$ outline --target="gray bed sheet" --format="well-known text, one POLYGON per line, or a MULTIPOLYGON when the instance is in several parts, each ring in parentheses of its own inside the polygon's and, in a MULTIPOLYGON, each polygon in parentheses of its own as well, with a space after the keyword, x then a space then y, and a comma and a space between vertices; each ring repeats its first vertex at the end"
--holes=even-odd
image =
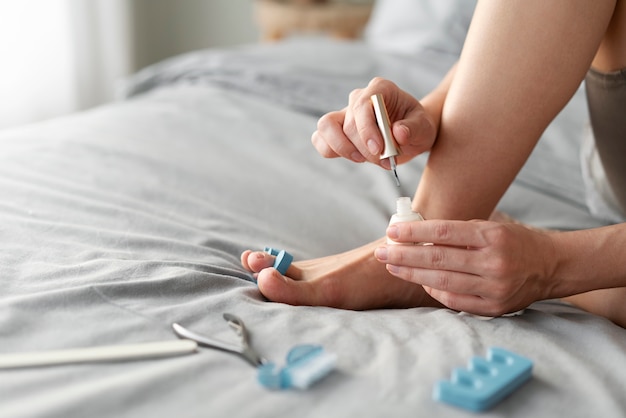
MULTIPOLYGON (((475 416, 431 400, 433 384, 491 346, 502 346, 534 360, 534 379, 483 416, 504 417, 621 417, 626 412, 626 330, 557 300, 534 303, 522 316, 485 321, 444 309, 423 308, 358 312, 319 307, 290 306, 266 301, 238 260, 243 249, 270 246, 287 249, 298 259, 323 256, 358 246, 382 236, 398 195, 412 195, 426 158, 399 167, 402 188, 398 191, 390 175, 379 168, 320 158, 309 142, 319 114, 344 106, 350 89, 364 85, 374 74, 388 77, 420 97, 437 83, 451 63, 450 57, 426 50, 409 58, 370 50, 366 44, 305 38, 273 45, 196 52, 144 70, 128 83, 128 99, 93 110, 0 134, 0 353, 135 343, 176 339, 169 325, 176 321, 206 335, 232 341, 234 336, 221 318, 223 311, 239 315, 250 328, 255 347, 266 357, 281 364, 289 348, 302 343, 320 344, 338 356, 338 370, 308 391, 267 391, 256 382, 256 371, 236 356, 205 348, 190 356, 144 361, 59 366, 0 371, 0 417, 267 417, 271 416, 360 417, 475 416)), ((603 225, 585 207, 577 152, 586 113, 581 91, 547 131, 530 160, 499 206, 521 220, 544 228, 573 229, 603 225)))

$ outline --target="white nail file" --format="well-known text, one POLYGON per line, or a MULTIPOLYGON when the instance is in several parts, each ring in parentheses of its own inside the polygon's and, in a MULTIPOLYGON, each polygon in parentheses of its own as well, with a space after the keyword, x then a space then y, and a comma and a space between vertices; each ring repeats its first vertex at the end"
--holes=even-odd
POLYGON ((0 355, 0 369, 6 369, 81 363, 134 360, 189 354, 197 351, 197 343, 190 340, 182 339, 177 340, 126 345, 118 345, 82 348, 35 352, 31 352, 0 355))

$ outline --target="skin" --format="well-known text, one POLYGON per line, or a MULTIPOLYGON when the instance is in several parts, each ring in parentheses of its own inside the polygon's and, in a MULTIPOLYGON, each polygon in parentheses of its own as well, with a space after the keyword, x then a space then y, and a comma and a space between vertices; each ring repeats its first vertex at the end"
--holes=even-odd
POLYGON ((260 290, 269 300, 294 304, 331 306, 352 309, 419 306, 444 306, 481 315, 495 316, 521 309, 538 300, 561 297, 626 327, 626 269, 621 262, 626 256, 625 224, 574 232, 548 232, 501 220, 486 220, 521 168, 546 127, 567 103, 591 66, 603 72, 626 67, 626 13, 623 1, 541 0, 479 1, 460 59, 434 91, 418 102, 390 81, 376 78, 366 87, 352 92, 347 108, 322 116, 311 141, 321 156, 377 164, 389 169, 387 162, 379 162, 382 142, 368 97, 382 92, 392 121, 392 131, 402 150, 402 162, 430 149, 430 156, 412 204, 429 221, 400 224, 387 229, 387 237, 408 245, 387 245, 384 238, 348 252, 319 259, 293 263, 285 277, 270 267, 274 258, 261 252, 244 251, 241 265, 256 274, 260 290), (414 242, 433 242, 434 246, 410 245, 414 242))

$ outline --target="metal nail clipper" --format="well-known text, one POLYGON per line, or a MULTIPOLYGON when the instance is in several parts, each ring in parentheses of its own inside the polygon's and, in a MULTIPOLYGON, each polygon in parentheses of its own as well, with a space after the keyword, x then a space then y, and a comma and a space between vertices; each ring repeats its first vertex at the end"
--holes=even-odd
POLYGON ((210 338, 204 336, 193 332, 176 323, 171 325, 178 337, 194 341, 200 345, 221 350, 239 355, 255 367, 265 364, 266 360, 262 357, 251 347, 249 335, 242 320, 234 315, 225 312, 222 317, 240 338, 240 344, 233 344, 210 338))
POLYGON ((249 336, 242 320, 231 314, 226 313, 222 316, 240 338, 240 345, 232 344, 202 336, 186 329, 177 323, 171 324, 175 332, 180 338, 191 340, 199 345, 218 349, 239 355, 255 367, 258 374, 257 379, 262 386, 271 389, 306 389, 332 372, 336 366, 337 358, 335 354, 326 352, 321 346, 307 344, 294 346, 287 355, 286 364, 282 367, 261 357, 250 345, 249 336))

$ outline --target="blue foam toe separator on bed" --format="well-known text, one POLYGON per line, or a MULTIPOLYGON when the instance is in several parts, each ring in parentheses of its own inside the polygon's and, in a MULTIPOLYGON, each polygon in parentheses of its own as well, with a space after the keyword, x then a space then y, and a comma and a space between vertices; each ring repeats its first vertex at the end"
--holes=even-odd
POLYGON ((262 386, 272 389, 288 389, 292 388, 301 389, 306 389, 326 376, 333 371, 336 365, 336 355, 326 352, 321 346, 315 345, 300 345, 295 347, 288 353, 285 366, 281 368, 272 362, 264 364, 258 368, 258 379, 262 386))
POLYGON ((293 260, 293 256, 285 251, 281 250, 276 257, 273 267, 279 271, 283 275, 285 275, 289 267, 293 260))
POLYGON ((273 267, 277 270, 283 275, 285 275, 287 271, 293 260, 293 256, 284 250, 279 250, 269 247, 265 247, 263 251, 276 257, 273 267))
POLYGON ((475 412, 483 411, 492 407, 531 378, 533 364, 531 360, 501 348, 493 347, 488 350, 486 358, 475 357, 470 360, 467 369, 460 368, 453 370, 451 380, 437 382, 434 388, 433 399, 440 401, 475 412))

